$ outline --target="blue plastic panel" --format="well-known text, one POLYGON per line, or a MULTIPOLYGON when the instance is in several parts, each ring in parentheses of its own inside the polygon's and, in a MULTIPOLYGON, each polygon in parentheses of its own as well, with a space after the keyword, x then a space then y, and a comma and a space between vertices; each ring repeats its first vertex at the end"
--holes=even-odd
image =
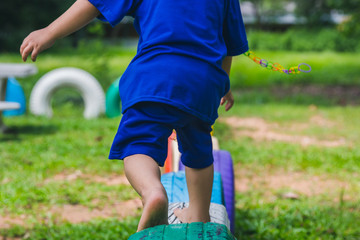
MULTIPOLYGON (((162 175, 161 180, 163 185, 166 190, 168 197, 170 203, 177 202, 189 202, 189 198, 187 186, 186 182, 185 171, 181 171, 177 172, 173 172, 162 175)), ((221 177, 220 173, 214 172, 214 177, 212 193, 211 202, 224 205, 222 194, 222 190, 221 177)))

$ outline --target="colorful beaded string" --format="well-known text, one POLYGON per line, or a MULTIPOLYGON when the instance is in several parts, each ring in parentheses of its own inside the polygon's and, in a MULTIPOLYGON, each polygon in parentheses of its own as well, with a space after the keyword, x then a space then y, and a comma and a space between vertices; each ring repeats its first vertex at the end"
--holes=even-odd
POLYGON ((261 66, 270 70, 282 72, 288 74, 298 74, 301 72, 308 73, 312 70, 310 65, 305 63, 302 63, 297 66, 292 67, 288 69, 286 69, 281 65, 278 63, 276 63, 270 62, 264 59, 257 57, 253 51, 248 51, 243 55, 247 56, 255 62, 261 66), (306 66, 310 69, 306 70, 305 70, 301 68, 302 66, 306 66))

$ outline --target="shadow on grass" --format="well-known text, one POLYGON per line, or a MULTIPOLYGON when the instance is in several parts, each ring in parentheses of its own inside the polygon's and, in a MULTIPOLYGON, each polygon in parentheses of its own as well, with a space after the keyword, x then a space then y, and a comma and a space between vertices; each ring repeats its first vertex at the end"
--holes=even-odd
POLYGON ((21 136, 26 135, 50 135, 55 133, 59 129, 54 125, 23 125, 19 126, 11 125, 7 125, 7 126, 5 130, 1 135, 0 133, 0 142, 17 141, 22 141, 21 136))

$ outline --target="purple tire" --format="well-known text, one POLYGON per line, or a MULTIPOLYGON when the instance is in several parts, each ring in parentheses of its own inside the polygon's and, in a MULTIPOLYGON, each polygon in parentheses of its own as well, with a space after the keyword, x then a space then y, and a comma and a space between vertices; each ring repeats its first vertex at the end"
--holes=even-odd
MULTIPOLYGON (((213 150, 214 164, 214 171, 219 172, 221 175, 222 187, 223 185, 224 204, 226 208, 230 222, 230 228, 232 232, 234 232, 235 222, 235 194, 234 177, 234 173, 233 162, 230 153, 226 151, 222 150, 213 150)), ((185 167, 180 160, 179 165, 179 170, 184 170, 185 167)))

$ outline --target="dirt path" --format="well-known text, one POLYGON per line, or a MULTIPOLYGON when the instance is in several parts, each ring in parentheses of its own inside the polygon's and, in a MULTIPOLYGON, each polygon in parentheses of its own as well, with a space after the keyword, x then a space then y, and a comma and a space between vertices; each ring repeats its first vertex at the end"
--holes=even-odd
MULTIPOLYGON (((94 208, 92 209, 85 206, 79 205, 71 205, 55 206, 46 211, 47 215, 51 216, 51 219, 47 218, 39 218, 36 216, 25 215, 17 216, 0 216, 0 229, 6 229, 16 225, 31 227, 29 220, 34 220, 35 219, 39 222, 46 223, 50 221, 55 222, 68 222, 76 224, 77 223, 87 222, 94 219, 98 219, 115 218, 122 219, 129 216, 134 216, 138 214, 138 210, 142 208, 142 204, 140 199, 131 199, 133 200, 124 201, 120 202, 100 208, 94 208)), ((41 213, 36 215, 42 215, 41 213)))
POLYGON ((300 123, 293 124, 286 128, 281 128, 278 124, 274 123, 267 123, 264 119, 255 117, 249 118, 231 117, 225 118, 221 118, 220 121, 225 123, 229 125, 233 130, 235 137, 249 137, 257 141, 276 141, 299 144, 303 146, 311 146, 334 147, 342 146, 347 145, 346 139, 325 140, 321 140, 314 137, 303 135, 293 135, 285 133, 290 130, 295 131, 302 131, 308 128, 312 125, 318 126, 326 128, 336 127, 336 123, 329 121, 318 115, 315 115, 310 119, 308 123, 298 124, 300 123))
POLYGON ((239 164, 235 168, 235 187, 237 192, 244 193, 255 191, 260 192, 266 198, 294 198, 296 199, 304 197, 314 197, 322 195, 326 195, 326 197, 335 202, 339 202, 339 197, 342 197, 342 200, 352 200, 356 198, 353 188, 359 188, 360 186, 356 186, 352 183, 329 176, 312 175, 305 172, 299 172, 280 170, 267 169, 258 170, 244 168, 239 164))
POLYGON ((72 181, 78 179, 82 179, 90 183, 91 182, 101 183, 107 185, 107 186, 124 185, 130 185, 125 175, 117 175, 103 176, 99 176, 87 174, 82 173, 82 171, 78 170, 72 173, 65 173, 67 172, 60 173, 44 181, 45 184, 52 181, 72 181))
MULTIPOLYGON (((43 218, 42 219, 36 216, 23 215, 17 216, 0 216, 0 229, 5 229, 15 225, 26 226, 32 226, 28 222, 35 219, 39 222, 43 222, 45 223, 49 221, 60 222, 68 222, 76 224, 76 223, 87 222, 97 218, 117 218, 122 219, 128 216, 134 216, 138 214, 138 210, 142 207, 141 199, 130 199, 132 200, 116 202, 110 205, 107 205, 101 208, 91 208, 81 205, 69 205, 55 206, 48 209, 48 207, 39 207, 39 209, 44 209, 42 212, 51 217, 51 219, 43 218)), ((72 173, 60 173, 50 178, 44 180, 43 183, 46 184, 53 181, 73 181, 79 179, 83 179, 89 183, 94 182, 110 186, 115 185, 130 185, 125 176, 126 175, 113 175, 105 177, 101 176, 96 176, 82 173, 81 171, 76 171, 72 173)), ((45 215, 37 213, 38 216, 45 215)), ((92 202, 97 202, 95 198, 92 202)))

